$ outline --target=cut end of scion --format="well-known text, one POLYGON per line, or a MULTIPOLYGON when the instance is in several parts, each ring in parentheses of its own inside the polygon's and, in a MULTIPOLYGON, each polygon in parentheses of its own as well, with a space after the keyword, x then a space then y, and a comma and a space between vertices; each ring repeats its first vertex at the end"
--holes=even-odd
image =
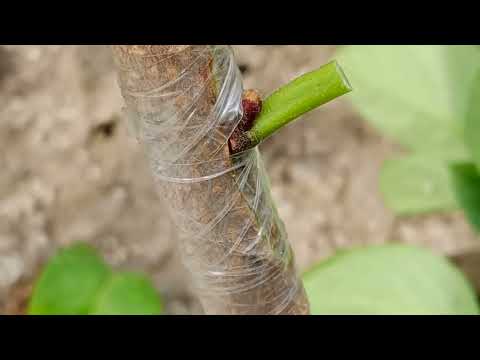
POLYGON ((341 81, 343 86, 342 86, 344 93, 341 95, 351 92, 353 89, 343 69, 340 65, 336 60, 335 60, 331 62, 335 65, 337 76, 338 74, 339 81, 341 81))
POLYGON ((260 111, 256 112, 256 106, 259 102, 258 92, 249 93, 250 89, 246 91, 242 100, 242 105, 244 109, 244 117, 230 139, 230 149, 232 154, 239 153, 257 145, 277 131, 302 115, 338 97, 350 92, 352 88, 343 70, 336 61, 332 61, 318 69, 300 76, 272 93, 262 104, 260 99, 260 111))

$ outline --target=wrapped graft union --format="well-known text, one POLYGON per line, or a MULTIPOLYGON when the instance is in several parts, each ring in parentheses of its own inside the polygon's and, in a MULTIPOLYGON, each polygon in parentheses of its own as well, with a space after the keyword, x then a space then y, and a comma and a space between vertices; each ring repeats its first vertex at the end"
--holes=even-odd
POLYGON ((302 283, 296 272, 294 258, 283 224, 278 215, 270 194, 268 180, 257 147, 231 156, 228 140, 242 117, 242 81, 230 47, 205 45, 119 45, 112 48, 118 71, 119 81, 130 123, 147 156, 159 192, 165 199, 180 235, 180 248, 185 265, 191 273, 198 296, 207 314, 308 314, 309 308, 302 283))

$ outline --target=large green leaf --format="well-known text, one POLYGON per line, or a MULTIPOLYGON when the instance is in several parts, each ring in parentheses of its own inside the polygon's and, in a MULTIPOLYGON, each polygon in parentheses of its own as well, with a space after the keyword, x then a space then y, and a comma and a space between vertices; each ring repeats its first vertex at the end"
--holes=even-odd
POLYGON ((448 210, 455 209, 457 204, 451 181, 451 174, 449 170, 449 162, 457 157, 444 155, 439 158, 432 154, 416 154, 414 155, 386 160, 381 170, 380 179, 380 190, 384 198, 386 205, 398 214, 410 215, 429 211, 448 210))
POLYGON ((348 46, 339 51, 337 58, 348 75, 354 91, 349 96, 357 109, 371 124, 393 140, 411 149, 448 149, 458 152, 465 152, 465 146, 463 140, 463 118, 473 78, 480 65, 480 52, 476 46, 348 46))
POLYGON ((469 100, 469 104, 468 108, 466 112, 465 127, 465 141, 467 146, 470 151, 472 158, 476 165, 480 171, 480 71, 476 77, 469 100))
POLYGON ((148 279, 144 275, 133 273, 121 273, 114 274, 99 294, 96 302, 91 312, 92 314, 103 315, 157 315, 163 313, 163 304, 157 292, 148 279))
POLYGON ((454 188, 458 203, 462 206, 466 217, 474 228, 480 233, 480 175, 477 169, 473 163, 459 163, 451 165, 452 177, 454 188))
POLYGON ((43 271, 34 289, 31 301, 29 305, 29 314, 53 315, 72 314, 87 314, 97 293, 109 276, 110 272, 107 266, 91 247, 85 244, 78 244, 66 249, 60 250, 58 254, 51 259, 43 271))
POLYGON ((304 275, 304 282, 313 314, 478 314, 479 310, 474 291, 463 275, 446 258, 435 255, 428 250, 404 245, 391 245, 374 246, 347 251, 339 254, 326 261, 319 264, 304 275))

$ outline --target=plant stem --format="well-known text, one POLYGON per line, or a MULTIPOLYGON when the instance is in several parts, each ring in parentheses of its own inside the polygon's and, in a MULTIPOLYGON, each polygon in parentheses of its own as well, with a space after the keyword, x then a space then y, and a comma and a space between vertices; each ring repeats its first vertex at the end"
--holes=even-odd
POLYGON ((280 88, 270 95, 263 103, 262 110, 256 119, 254 125, 246 134, 254 146, 263 141, 284 126, 296 119, 303 114, 338 97, 351 91, 352 89, 346 77, 338 63, 333 61, 316 70, 302 75, 286 85, 280 88))
POLYGON ((172 218, 179 228, 179 244, 184 262, 189 270, 198 296, 207 314, 309 314, 309 305, 301 280, 297 273, 292 249, 288 241, 284 227, 276 212, 269 190, 267 177, 257 151, 247 154, 245 166, 236 167, 226 141, 232 129, 225 125, 218 125, 216 115, 212 116, 219 99, 217 81, 220 85, 226 80, 218 66, 224 59, 233 59, 227 46, 189 45, 114 45, 113 52, 119 74, 119 81, 127 107, 135 113, 141 139, 160 192, 170 208, 172 218), (179 155, 169 169, 174 179, 180 178, 196 180, 177 182, 165 177, 163 168, 158 166, 159 160, 163 163, 166 152, 179 155), (174 114, 168 126, 152 119, 164 119, 170 108, 174 114), (197 137, 198 129, 211 129, 201 137, 197 137), (172 103, 171 96, 163 96, 173 92, 178 94, 172 103), (184 151, 194 141, 196 145, 184 151), (201 177, 206 173, 216 176, 201 177), (216 126, 209 127, 213 120, 216 126), (196 108, 191 111, 192 103, 196 108), (219 144, 223 146, 219 152, 219 144))

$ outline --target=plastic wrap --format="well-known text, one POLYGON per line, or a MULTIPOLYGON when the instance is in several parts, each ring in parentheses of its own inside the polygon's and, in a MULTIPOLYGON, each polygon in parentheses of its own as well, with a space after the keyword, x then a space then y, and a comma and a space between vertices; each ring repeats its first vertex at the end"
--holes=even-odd
POLYGON ((302 283, 296 273, 293 254, 283 224, 279 218, 270 194, 268 179, 257 148, 230 156, 227 140, 242 117, 241 99, 243 88, 240 74, 229 46, 207 46, 179 45, 139 46, 114 46, 113 50, 119 74, 119 82, 132 130, 144 147, 160 193, 166 200, 179 231, 181 252, 185 265, 191 273, 197 293, 207 314, 307 314, 309 310, 302 283))

